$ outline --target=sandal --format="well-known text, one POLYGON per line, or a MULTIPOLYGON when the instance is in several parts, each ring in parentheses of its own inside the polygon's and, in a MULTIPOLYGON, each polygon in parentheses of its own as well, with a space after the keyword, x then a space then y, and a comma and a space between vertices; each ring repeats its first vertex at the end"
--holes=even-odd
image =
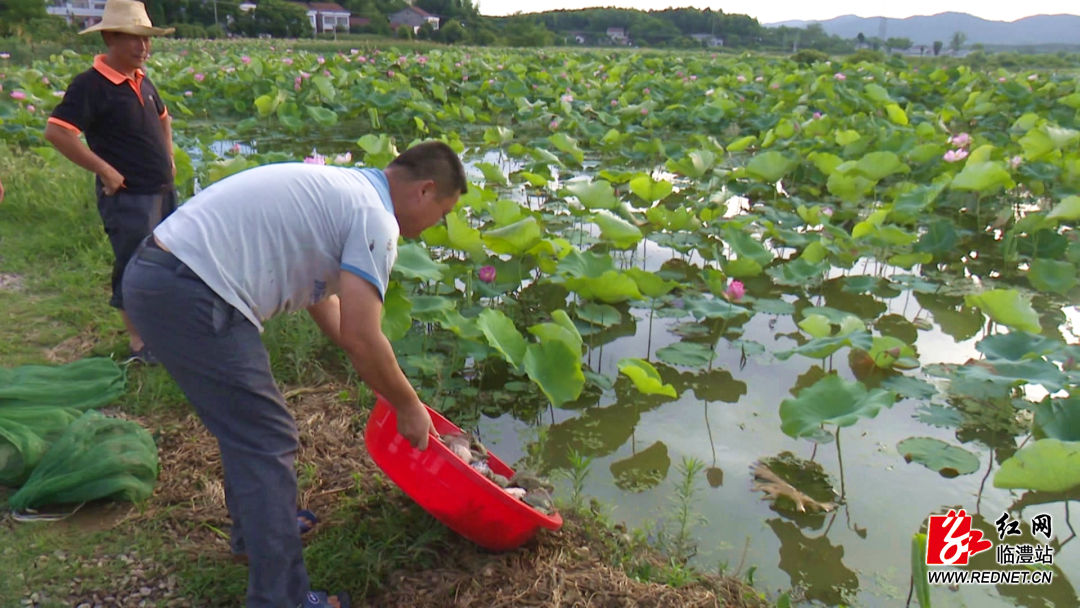
POLYGON ((319 521, 312 511, 306 509, 297 511, 297 520, 300 530, 302 536, 315 527, 319 521))
POLYGON ((338 601, 340 608, 351 608, 351 600, 350 595, 346 592, 340 592, 328 597, 327 592, 307 592, 303 608, 333 608, 332 604, 329 602, 329 597, 336 597, 338 601))

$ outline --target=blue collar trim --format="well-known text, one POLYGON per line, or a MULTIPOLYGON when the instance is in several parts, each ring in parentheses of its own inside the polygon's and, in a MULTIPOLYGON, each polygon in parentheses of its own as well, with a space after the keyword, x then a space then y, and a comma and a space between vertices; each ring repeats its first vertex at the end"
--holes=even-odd
POLYGON ((380 169, 374 168, 363 168, 359 170, 372 184, 378 192, 382 202, 387 211, 393 215, 394 209, 389 190, 389 184, 384 172, 380 169))

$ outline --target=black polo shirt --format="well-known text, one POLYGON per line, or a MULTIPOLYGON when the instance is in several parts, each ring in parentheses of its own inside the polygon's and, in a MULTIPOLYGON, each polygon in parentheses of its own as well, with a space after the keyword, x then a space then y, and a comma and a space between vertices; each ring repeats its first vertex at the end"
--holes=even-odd
POLYGON ((134 78, 129 78, 104 63, 104 55, 97 55, 92 68, 76 76, 69 85, 61 102, 50 115, 49 122, 85 135, 88 147, 118 171, 126 179, 122 191, 134 194, 154 194, 173 187, 172 164, 161 120, 169 113, 153 84, 142 70, 138 70, 134 78))

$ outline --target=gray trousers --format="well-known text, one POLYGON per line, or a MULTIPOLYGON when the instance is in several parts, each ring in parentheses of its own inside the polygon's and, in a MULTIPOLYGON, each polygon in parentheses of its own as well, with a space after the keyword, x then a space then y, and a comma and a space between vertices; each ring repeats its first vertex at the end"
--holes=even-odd
POLYGON ((224 301, 173 255, 145 243, 137 249, 126 269, 123 282, 123 297, 128 314, 146 343, 183 391, 204 424, 218 441, 223 465, 226 502, 232 522, 231 541, 233 551, 249 555, 248 608, 295 607, 303 604, 310 583, 303 561, 301 537, 296 519, 297 483, 294 462, 298 444, 297 427, 272 376, 269 358, 256 327, 237 309, 224 301))

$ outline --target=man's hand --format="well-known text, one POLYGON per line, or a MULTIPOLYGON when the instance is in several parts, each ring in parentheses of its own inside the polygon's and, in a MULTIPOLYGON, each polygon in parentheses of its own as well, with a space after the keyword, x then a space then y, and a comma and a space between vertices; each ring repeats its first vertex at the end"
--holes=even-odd
POLYGON ((125 178, 114 168, 110 165, 106 164, 99 174, 102 180, 103 184, 104 193, 109 196, 115 194, 124 184, 125 178))
POLYGON ((176 177, 177 169, 174 157, 170 157, 171 162, 172 174, 173 178, 175 178, 176 177))
POLYGON ((429 435, 438 436, 426 407, 418 401, 415 406, 410 406, 397 411, 398 425, 398 432, 414 447, 422 451, 427 449, 428 445, 429 435))

